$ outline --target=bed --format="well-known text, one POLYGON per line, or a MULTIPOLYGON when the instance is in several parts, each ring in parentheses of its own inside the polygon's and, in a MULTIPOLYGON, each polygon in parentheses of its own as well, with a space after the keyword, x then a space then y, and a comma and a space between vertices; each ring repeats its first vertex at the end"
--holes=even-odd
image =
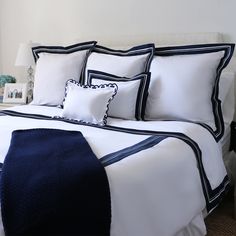
MULTIPOLYGON (((64 131, 81 134, 105 170, 108 181, 110 197, 110 218, 109 233, 95 233, 88 227, 88 232, 70 232, 64 235, 109 235, 113 236, 144 235, 180 236, 189 235, 206 235, 207 231, 203 219, 216 208, 229 189, 230 182, 222 156, 228 157, 227 144, 229 140, 230 124, 233 119, 234 111, 233 73, 221 73, 229 62, 233 52, 234 44, 206 44, 185 46, 162 47, 153 49, 154 45, 150 44, 135 47, 129 50, 116 50, 97 45, 89 54, 80 53, 95 43, 90 42, 68 47, 54 47, 40 46, 33 49, 37 65, 35 79, 34 101, 30 104, 15 107, 1 111, 0 122, 0 161, 3 165, 2 195, 5 200, 2 204, 4 215, 3 224, 7 233, 13 236, 19 228, 11 230, 8 214, 6 183, 16 184, 7 171, 10 165, 5 159, 16 158, 29 151, 24 148, 37 145, 33 140, 35 136, 24 138, 27 132, 32 132, 38 136, 40 132, 51 133, 64 131), (57 66, 62 67, 66 62, 61 59, 62 55, 66 55, 76 61, 76 66, 80 65, 81 71, 74 70, 71 60, 68 66, 73 73, 68 75, 64 70, 56 71, 50 67, 52 61, 58 60, 57 66), (195 78, 202 77, 190 92, 192 96, 199 84, 203 91, 198 90, 196 96, 202 99, 192 99, 188 93, 190 86, 185 88, 186 96, 182 96, 186 81, 190 74, 195 78), (198 64, 197 70, 182 74, 178 67, 185 71, 189 70, 180 66, 183 59, 186 63, 191 62, 186 68, 194 68, 198 64), (179 71, 179 75, 176 80, 170 79, 174 76, 163 69, 170 63, 174 72, 179 71), (154 76, 165 79, 160 86, 160 79, 156 88, 154 76), (78 58, 74 58, 74 47, 79 48, 78 58), (76 73, 83 76, 79 83, 76 79, 76 73), (44 84, 40 81, 43 76, 44 81, 50 81, 44 84), (83 109, 78 112, 78 102, 83 109), (81 58, 86 57, 86 66, 81 58), (23 145, 13 145, 16 141, 23 145), (174 88, 169 90, 171 83, 174 88), (209 82, 208 77, 213 77, 209 82)), ((12 165, 16 170, 23 175, 27 162, 12 165)), ((25 224, 19 232, 32 232, 25 230, 25 224)), ((58 137, 57 133, 49 142, 58 137)), ((91 223, 94 213, 90 213, 91 223)), ((32 158, 32 152, 28 158, 32 158)), ((2 226, 2 236, 4 231, 2 226)))

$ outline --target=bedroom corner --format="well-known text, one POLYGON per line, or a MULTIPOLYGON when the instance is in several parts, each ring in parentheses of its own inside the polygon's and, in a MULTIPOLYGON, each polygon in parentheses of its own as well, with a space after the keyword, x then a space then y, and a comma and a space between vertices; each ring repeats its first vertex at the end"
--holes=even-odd
POLYGON ((0 0, 0 92, 0 190, 1 197, 0 224, 0 236, 29 235, 68 235, 142 236, 236 236, 236 125, 236 53, 235 0, 178 0, 148 0, 144 1, 128 0, 113 1, 109 0, 0 0))

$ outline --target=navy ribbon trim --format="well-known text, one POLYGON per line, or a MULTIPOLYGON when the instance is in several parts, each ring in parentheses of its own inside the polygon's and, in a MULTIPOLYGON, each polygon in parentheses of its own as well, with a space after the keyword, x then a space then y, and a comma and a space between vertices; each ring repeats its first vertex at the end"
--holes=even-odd
POLYGON ((121 150, 113 153, 111 153, 99 159, 103 165, 105 167, 115 163, 131 155, 139 152, 146 149, 150 148, 154 146, 163 140, 167 138, 167 136, 156 136, 156 135, 148 138, 132 146, 121 150))

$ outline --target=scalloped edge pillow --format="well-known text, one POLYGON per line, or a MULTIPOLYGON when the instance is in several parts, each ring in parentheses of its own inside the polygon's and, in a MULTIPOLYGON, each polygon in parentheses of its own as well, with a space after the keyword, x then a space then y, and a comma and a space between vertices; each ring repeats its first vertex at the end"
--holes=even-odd
POLYGON ((102 126, 106 124, 107 120, 107 114, 109 107, 110 103, 116 94, 118 89, 117 90, 117 85, 113 83, 97 85, 80 85, 77 81, 73 80, 68 80, 66 84, 65 97, 63 104, 63 109, 62 114, 60 118, 77 121, 83 123, 100 125, 102 126))

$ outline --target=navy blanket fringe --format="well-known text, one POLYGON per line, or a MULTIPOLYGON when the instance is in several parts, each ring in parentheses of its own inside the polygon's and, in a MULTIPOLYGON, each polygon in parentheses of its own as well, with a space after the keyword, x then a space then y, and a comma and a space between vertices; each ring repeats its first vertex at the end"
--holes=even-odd
POLYGON ((110 235, 110 230, 111 214, 109 185, 105 170, 92 151, 86 140, 80 132, 49 129, 33 129, 31 130, 21 130, 13 132, 10 147, 3 166, 1 182, 1 204, 4 229, 7 236, 12 235, 76 235, 85 236, 110 235))

